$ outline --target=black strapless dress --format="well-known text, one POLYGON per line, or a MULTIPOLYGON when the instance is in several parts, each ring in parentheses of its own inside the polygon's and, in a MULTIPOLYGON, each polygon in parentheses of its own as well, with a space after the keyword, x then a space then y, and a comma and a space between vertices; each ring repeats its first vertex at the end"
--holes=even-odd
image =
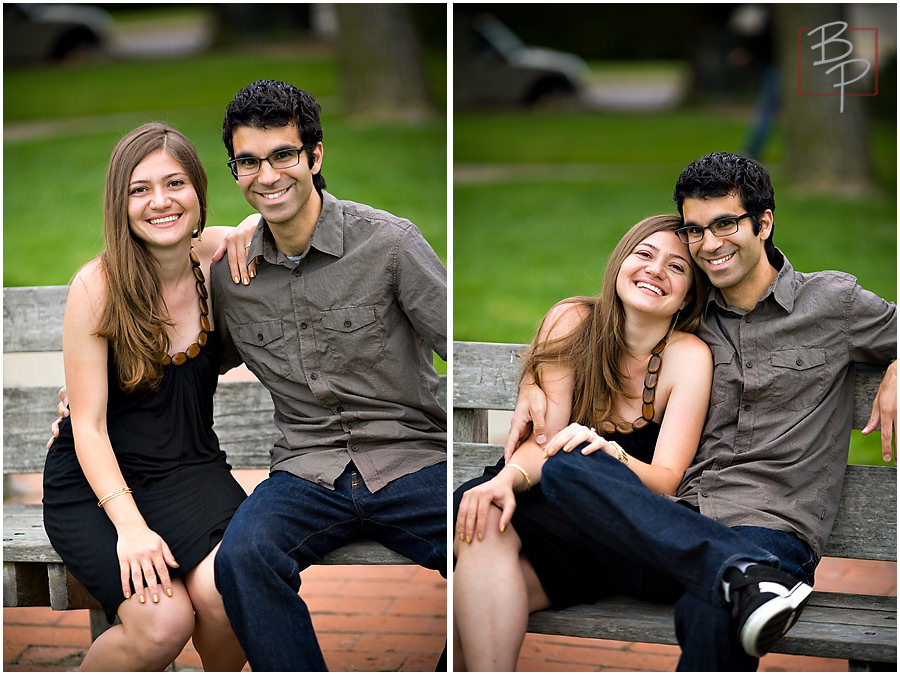
MULTIPOLYGON (((600 560, 591 555, 584 544, 582 532, 574 527, 573 519, 578 514, 566 513, 545 497, 539 483, 530 490, 516 494, 516 506, 511 523, 522 542, 522 551, 532 564, 553 608, 560 609, 577 604, 592 603, 603 597, 628 592, 619 584, 615 572, 618 565, 628 563, 612 556, 600 560)), ((629 455, 647 463, 651 462, 660 428, 659 423, 651 422, 644 427, 629 434, 602 434, 607 438, 620 444, 629 455)), ((455 524, 462 493, 493 478, 505 465, 503 458, 495 466, 487 467, 482 475, 463 484, 454 493, 453 515, 455 524)))
MULTIPOLYGON (((164 367, 164 375, 158 391, 148 390, 127 394, 119 387, 111 350, 109 359, 107 422, 109 437, 123 475, 148 526, 166 541, 180 567, 168 570, 173 579, 193 569, 216 546, 232 516, 246 495, 233 476, 213 429, 213 401, 221 355, 221 343, 214 331, 198 356, 179 366, 171 364, 164 367)), ((71 572, 103 606, 108 620, 112 622, 123 599, 116 548, 117 532, 103 509, 97 507, 97 498, 86 479, 77 459, 70 420, 66 418, 60 425, 60 433, 47 454, 43 477, 44 524, 51 542, 71 572)))

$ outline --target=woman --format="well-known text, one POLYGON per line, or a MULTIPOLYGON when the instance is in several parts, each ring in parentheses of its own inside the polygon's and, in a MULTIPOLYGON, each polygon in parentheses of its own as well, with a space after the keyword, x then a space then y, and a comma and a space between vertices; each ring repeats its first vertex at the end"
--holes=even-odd
MULTIPOLYGON (((63 325, 63 352, 70 411, 49 451, 44 469, 44 520, 49 539, 69 569, 101 603, 111 623, 117 614, 122 623, 107 630, 90 646, 81 670, 162 670, 176 658, 191 637, 207 671, 240 670, 245 662, 213 581, 213 558, 225 527, 246 494, 232 476, 212 428, 212 401, 222 348, 214 330, 205 283, 212 257, 232 228, 204 228, 207 213, 206 176, 196 152, 186 136, 162 124, 150 122, 125 135, 113 151, 108 168, 104 204, 105 250, 76 274, 69 290, 63 325)), ((248 242, 254 227, 248 223, 237 230, 241 245, 248 242)))
POLYGON ((698 323, 704 286, 686 247, 673 232, 683 224, 677 216, 651 216, 632 227, 615 248, 607 266, 602 292, 598 298, 571 298, 558 303, 548 313, 524 359, 525 376, 537 382, 547 395, 547 435, 552 438, 542 449, 531 436, 508 460, 486 470, 485 475, 461 486, 454 495, 457 508, 454 583, 454 668, 475 671, 513 671, 526 628, 529 612, 593 601, 621 589, 616 587, 614 571, 606 571, 602 560, 589 560, 567 515, 545 499, 540 490, 541 466, 559 450, 589 455, 599 450, 625 463, 649 489, 660 494, 673 494, 696 451, 707 407, 712 375, 712 358, 706 345, 690 332, 698 323))

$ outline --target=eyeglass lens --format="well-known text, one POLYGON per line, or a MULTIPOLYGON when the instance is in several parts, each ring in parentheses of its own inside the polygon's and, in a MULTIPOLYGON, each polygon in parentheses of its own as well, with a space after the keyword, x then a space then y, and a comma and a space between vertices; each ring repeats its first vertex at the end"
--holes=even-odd
MULTIPOLYGON (((306 146, 300 148, 277 150, 265 158, 273 168, 280 169, 288 168, 299 164, 300 155, 306 146)), ((254 157, 246 157, 235 160, 230 163, 239 176, 251 175, 257 173, 261 166, 261 159, 254 157)))

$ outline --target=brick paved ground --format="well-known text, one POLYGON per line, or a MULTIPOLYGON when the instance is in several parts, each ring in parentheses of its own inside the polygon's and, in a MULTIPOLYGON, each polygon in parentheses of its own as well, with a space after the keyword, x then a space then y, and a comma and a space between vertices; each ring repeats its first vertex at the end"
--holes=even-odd
MULTIPOLYGON (((420 671, 433 670, 444 644, 446 632, 446 600, 445 583, 438 573, 413 566, 318 566, 303 574, 303 595, 310 609, 327 664, 332 671, 420 671)), ((76 671, 90 643, 88 610, 54 612, 46 608, 4 608, 4 671, 76 671)), ((190 642, 175 663, 175 670, 201 670, 200 659, 190 642)))

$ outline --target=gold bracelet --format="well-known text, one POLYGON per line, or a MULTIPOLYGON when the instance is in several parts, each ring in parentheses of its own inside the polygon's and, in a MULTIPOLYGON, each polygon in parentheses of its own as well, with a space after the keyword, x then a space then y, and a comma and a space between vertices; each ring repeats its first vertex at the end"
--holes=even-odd
POLYGON ((133 492, 130 487, 125 486, 110 493, 105 496, 98 501, 98 507, 102 508, 104 504, 113 499, 119 496, 133 492))
POLYGON ((614 441, 610 441, 609 444, 611 446, 616 450, 618 456, 617 459, 622 463, 627 466, 628 464, 628 457, 626 453, 622 447, 618 443, 614 441))
POLYGON ((524 477, 527 483, 527 490, 530 490, 532 487, 532 482, 528 474, 525 469, 517 464, 513 463, 507 463, 505 466, 517 469, 524 477))

